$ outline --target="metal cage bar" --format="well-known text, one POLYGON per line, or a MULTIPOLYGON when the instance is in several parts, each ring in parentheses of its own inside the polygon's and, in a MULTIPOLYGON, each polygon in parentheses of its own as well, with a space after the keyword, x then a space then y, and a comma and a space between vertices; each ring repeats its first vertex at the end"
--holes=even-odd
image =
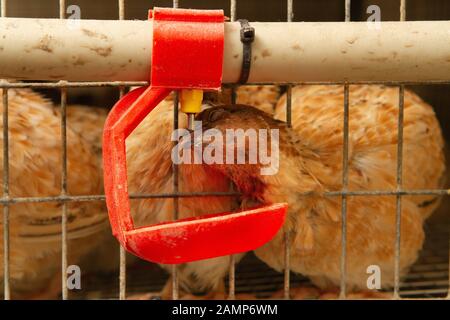
MULTIPOLYGON (((341 250, 340 273, 341 280, 340 283, 340 293, 339 297, 342 299, 346 298, 347 263, 347 194, 342 194, 341 199, 341 250)), ((348 185, 348 173, 349 133, 349 84, 344 84, 344 105, 343 128, 343 142, 342 187, 342 191, 347 191, 348 185)))
MULTIPOLYGON (((61 191, 60 195, 63 197, 67 195, 67 126, 66 108, 67 104, 67 91, 65 88, 61 88, 61 137, 62 153, 61 157, 62 162, 61 173, 61 191)), ((62 276, 62 299, 67 301, 68 297, 67 279, 68 255, 68 248, 67 225, 67 202, 62 202, 62 218, 61 222, 62 234, 62 248, 61 252, 62 258, 61 264, 62 276)))
POLYGON ((125 18, 125 0, 118 0, 118 14, 119 20, 124 20, 125 18))
MULTIPOLYGON (((347 195, 343 194, 341 197, 341 248, 340 271, 340 290, 339 299, 345 299, 346 297, 347 265, 347 195)), ((344 104, 343 127, 343 143, 342 176, 342 190, 347 192, 348 184, 348 169, 349 129, 349 84, 344 84, 344 104)), ((351 18, 351 0, 345 0, 345 22, 349 22, 351 18)))
MULTIPOLYGON (((172 300, 179 300, 179 290, 178 269, 176 264, 171 266, 172 286, 172 300)), ((175 94, 173 106, 173 129, 177 130, 179 126, 178 119, 178 115, 179 111, 178 109, 179 99, 179 95, 177 90, 175 94)), ((179 170, 178 165, 173 162, 172 164, 173 176, 173 187, 174 193, 179 193, 179 170)), ((173 219, 176 220, 179 218, 179 198, 173 198, 174 211, 173 214, 173 219)), ((179 0, 173 0, 173 8, 179 8, 179 0)))
MULTIPOLYGON (((450 189, 421 189, 409 190, 404 189, 400 190, 370 190, 332 191, 324 192, 323 195, 332 197, 345 195, 350 196, 366 196, 409 195, 442 195, 440 196, 450 195, 450 189)), ((0 198, 0 204, 34 203, 55 202, 78 202, 101 201, 105 201, 105 195, 77 195, 75 196, 67 195, 65 196, 30 197, 4 197, 0 198)), ((215 196, 238 196, 241 194, 237 192, 181 192, 177 193, 165 193, 143 194, 130 194, 130 199, 147 199, 170 198, 202 197, 215 196)), ((298 194, 301 196, 311 196, 316 195, 312 192, 306 192, 298 194)))
POLYGON ((1 12, 0 17, 7 17, 6 10, 7 12, 7 0, 1 0, 0 3, 0 10, 1 12))
MULTIPOLYGON (((9 127, 8 114, 8 89, 3 87, 2 94, 2 102, 3 108, 2 112, 3 120, 3 197, 9 201, 9 132, 8 125, 9 127)), ((10 282, 10 230, 9 222, 10 220, 9 209, 9 203, 5 203, 3 206, 3 257, 4 281, 4 299, 8 301, 11 297, 10 282)), ((1 0, 0 5, 1 13, 1 17, 6 17, 7 5, 7 0, 1 0)))
MULTIPOLYGON (((236 273, 236 260, 234 255, 230 255, 229 258, 228 281, 228 300, 235 300, 236 283, 235 285, 236 273)), ((237 0, 230 0, 230 19, 233 23, 237 18, 237 0)), ((236 89, 237 91, 238 86, 231 86, 231 103, 232 105, 236 104, 237 94, 236 89)), ((229 191, 232 192, 234 191, 234 187, 232 182, 230 181, 229 191)))
POLYGON ((450 236, 449 234, 449 239, 448 243, 449 247, 449 251, 448 253, 449 259, 447 268, 448 272, 447 277, 448 275, 447 288, 447 294, 446 299, 449 300, 450 300, 450 236))
MULTIPOLYGON (((126 257, 126 250, 119 244, 119 300, 126 300, 126 278, 127 274, 126 257)), ((118 0, 118 14, 119 20, 125 20, 125 0, 118 0)), ((120 85, 119 90, 119 97, 122 98, 125 93, 125 87, 120 85)))
MULTIPOLYGON (((397 185, 397 190, 401 190, 402 186, 403 160, 403 142, 404 108, 404 87, 402 84, 399 88, 399 103, 398 126, 397 153, 396 181, 397 185)), ((399 296, 400 270, 400 252, 401 230, 401 225, 402 195, 397 193, 396 198, 396 219, 395 242, 395 250, 394 283, 394 289, 393 298, 398 300, 399 296)))
MULTIPOLYGON (((67 195, 67 118, 66 114, 67 96, 67 88, 60 88, 60 96, 61 118, 60 122, 61 138, 61 190, 60 195, 63 197, 67 195)), ((68 299, 67 275, 68 259, 68 247, 67 224, 67 202, 63 202, 61 208, 61 263, 62 297, 63 301, 68 299)), ((66 0, 59 0, 59 19, 65 19, 66 0)))
POLYGON ((237 0, 230 0, 230 20, 232 21, 236 21, 237 7, 237 0))
MULTIPOLYGON (((126 258, 126 251, 124 247, 122 247, 119 243, 119 300, 125 300, 126 298, 126 277, 127 273, 126 258)), ((125 93, 125 88, 123 87, 119 87, 119 97, 122 98, 125 93)), ((119 2, 123 2, 123 0, 119 0, 119 2)), ((121 12, 121 18, 123 12, 121 12)))
MULTIPOLYGON (((442 196, 446 195, 450 195, 450 189, 421 189, 409 190, 403 189, 401 190, 368 190, 330 191, 322 193, 323 195, 332 197, 345 195, 350 196, 366 196, 409 195, 438 195, 442 196)), ((0 198, 0 204, 11 204, 24 203, 71 202, 105 201, 105 195, 79 195, 73 196, 68 195, 64 196, 31 197, 18 197, 0 198)), ((216 196, 238 196, 241 194, 237 192, 181 192, 177 193, 165 193, 143 194, 130 194, 130 199, 146 199, 169 198, 203 197, 216 196)), ((312 196, 317 195, 313 192, 306 192, 302 193, 299 193, 299 196, 312 196)))
MULTIPOLYGON (((284 299, 290 299, 290 235, 288 231, 285 231, 284 236, 284 281, 283 286, 284 290, 283 291, 284 299)), ((287 85, 286 90, 286 98, 287 96, 286 105, 286 121, 288 126, 292 128, 292 85, 287 85)), ((292 22, 294 13, 293 10, 293 0, 287 0, 287 22, 292 22)))
MULTIPOLYGON (((8 92, 7 88, 2 90, 3 114, 2 112, 3 120, 3 197, 9 200, 9 147, 8 116, 8 92)), ((9 260, 10 256, 9 227, 9 203, 5 203, 3 206, 3 242, 4 246, 3 250, 4 278, 4 296, 5 300, 10 300, 10 281, 9 260)))
POLYGON ((229 258, 229 271, 228 269, 229 284, 228 299, 231 300, 235 300, 236 280, 236 262, 235 255, 230 255, 229 258))
MULTIPOLYGON (((61 80, 56 82, 12 82, 2 79, 0 82, 0 88, 10 89, 11 88, 15 88, 19 89, 22 88, 43 89, 60 88, 64 87, 69 88, 104 87, 119 87, 144 86, 149 85, 149 82, 143 81, 97 81, 89 82, 65 81, 61 80)), ((371 85, 441 85, 450 84, 450 80, 433 80, 431 81, 314 81, 292 82, 286 82, 276 83, 280 86, 311 85, 342 85, 346 83, 350 85, 364 84, 371 85)), ((251 82, 244 84, 247 86, 267 85, 268 83, 251 82)), ((226 83, 223 85, 226 87, 234 86, 234 84, 226 83)))
MULTIPOLYGON (((399 289, 400 291, 400 262, 401 254, 400 250, 401 246, 401 229, 402 207, 402 198, 401 194, 396 194, 396 227, 395 232, 394 275, 394 286, 393 299, 400 299, 399 289)), ((399 85, 398 125, 397 126, 398 131, 397 146, 397 159, 396 178, 397 190, 401 190, 403 177, 403 141, 404 119, 404 85, 399 85)), ((406 21, 406 0, 400 0, 400 21, 406 21)))

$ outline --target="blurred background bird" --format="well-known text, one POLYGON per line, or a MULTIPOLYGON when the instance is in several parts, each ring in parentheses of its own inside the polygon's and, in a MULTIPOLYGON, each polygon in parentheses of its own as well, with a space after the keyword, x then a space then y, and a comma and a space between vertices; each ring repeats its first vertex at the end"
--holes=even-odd
MULTIPOLYGON (((335 292, 340 283, 341 230, 341 196, 325 196, 326 192, 342 190, 343 118, 344 86, 301 86, 293 88, 292 107, 292 129, 284 122, 276 119, 285 120, 286 95, 280 99, 274 113, 275 120, 268 114, 249 106, 238 105, 212 108, 201 113, 196 117, 203 122, 203 129, 215 128, 223 132, 227 129, 279 129, 279 171, 274 175, 260 175, 260 164, 226 164, 196 165, 207 167, 231 180, 238 191, 242 193, 241 206, 281 202, 289 202, 288 217, 281 231, 269 242, 255 251, 257 256, 275 270, 281 271, 284 267, 284 232, 289 233, 290 261, 291 270, 309 277, 316 286, 326 292, 335 292)), ((379 86, 350 86, 348 190, 396 190, 398 88, 379 86)), ((394 267, 396 212, 396 196, 347 196, 347 270, 346 283, 348 291, 368 293, 366 269, 373 264, 380 267, 382 288, 392 287, 394 280, 394 267)), ((403 189, 430 189, 442 187, 444 170, 443 140, 439 124, 431 107, 410 91, 406 91, 404 105, 403 189)), ((401 204, 400 271, 403 275, 416 259, 424 241, 423 222, 439 204, 439 198, 424 195, 419 197, 403 196, 401 204)), ((249 143, 241 151, 249 152, 249 143)))
MULTIPOLYGON (((171 140, 171 135, 173 131, 173 96, 169 96, 156 107, 140 124, 126 140, 129 193, 137 194, 174 193, 173 170, 171 155, 174 144, 171 140)), ((239 204, 235 196, 204 196, 200 197, 185 197, 179 198, 176 205, 174 199, 169 198, 151 199, 131 199, 131 210, 134 221, 137 226, 149 225, 174 219, 175 206, 178 206, 179 219, 211 213, 218 213, 238 208, 239 204)), ((206 294, 210 292, 220 298, 225 298, 223 279, 229 270, 230 256, 211 259, 178 265, 178 278, 182 297, 188 298, 188 294, 206 294)), ((179 192, 183 193, 194 192, 230 192, 230 181, 221 175, 216 174, 207 168, 195 167, 196 171, 184 166, 179 168, 178 179, 179 192)), ((236 92, 236 99, 242 103, 251 103, 266 110, 273 110, 279 96, 279 92, 277 86, 242 86, 236 92)), ((219 93, 206 93, 203 108, 208 108, 213 105, 231 102, 231 88, 225 88, 219 93)), ((172 282, 170 278, 161 294, 162 298, 167 299, 171 297, 172 282)), ((187 116, 179 111, 178 118, 179 128, 187 128, 187 116)), ((240 260, 244 254, 235 255, 236 262, 240 260)), ((162 265, 166 270, 171 271, 171 265, 162 265)))
MULTIPOLYGON (((47 197, 61 195, 62 153, 60 117, 60 110, 41 95, 28 89, 9 89, 8 93, 9 117, 9 197, 47 197)), ((35 299, 57 298, 61 290, 61 227, 62 203, 50 202, 24 202, 10 205, 10 220, 9 224, 10 250, 9 265, 12 298, 35 299)), ((101 128, 107 112, 76 106, 72 108, 67 106, 67 195, 93 195, 102 194, 103 187, 100 156, 97 149, 101 140, 101 128)), ((69 265, 78 263, 83 256, 95 249, 108 229, 106 210, 103 202, 92 201, 88 202, 67 202, 68 260, 69 265)), ((3 262, 4 242, 0 241, 0 257, 3 262)), ((3 282, 4 270, 0 262, 0 282, 3 282)), ((4 228, 2 219, 0 233, 3 239, 4 228)), ((3 149, 4 143, 2 135, 0 139, 3 149)))

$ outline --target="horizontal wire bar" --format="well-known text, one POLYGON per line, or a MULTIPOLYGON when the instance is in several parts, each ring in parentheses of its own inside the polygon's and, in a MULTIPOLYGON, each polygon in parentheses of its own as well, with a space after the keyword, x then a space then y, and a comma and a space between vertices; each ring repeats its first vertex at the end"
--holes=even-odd
POLYGON ((4 80, 0 80, 0 88, 49 88, 59 88, 82 87, 116 87, 139 86, 144 86, 149 85, 149 82, 143 81, 135 81, 137 82, 129 81, 120 81, 98 82, 93 81, 87 82, 71 82, 67 81, 49 82, 11 82, 4 80))
POLYGON ((331 191, 322 193, 325 196, 337 196, 341 195, 354 196, 378 196, 401 195, 450 195, 450 189, 418 189, 416 190, 378 190, 356 191, 331 191))
MULTIPOLYGON (((3 197, 0 198, 0 204, 4 204, 9 203, 9 204, 26 203, 54 202, 73 202, 96 201, 102 201, 106 200, 105 195, 75 195, 73 196, 68 195, 64 196, 58 196, 36 197, 11 197, 7 198, 3 197)), ((142 199, 165 198, 171 198, 176 197, 180 198, 187 197, 197 197, 220 196, 233 196, 240 195, 240 193, 234 192, 201 192, 195 193, 171 193, 149 194, 130 194, 130 199, 142 199)))
MULTIPOLYGON (((244 84, 247 85, 253 86, 266 85, 278 85, 282 86, 293 85, 346 85, 344 84, 353 85, 361 84, 376 85, 393 85, 391 86, 400 85, 429 85, 446 84, 450 84, 450 80, 433 80, 411 81, 400 81, 387 80, 383 81, 311 81, 289 82, 249 82, 244 84)), ((231 86, 236 84, 234 83, 226 83, 221 84, 224 86, 231 86)))
MULTIPOLYGON (((11 82, 3 80, 0 80, 0 88, 40 88, 44 89, 49 88, 61 88, 68 87, 66 88, 87 87, 119 87, 146 86, 151 83, 144 81, 121 81, 99 82, 91 81, 93 82, 71 82, 67 81, 49 82, 11 82)), ((245 85, 253 86, 264 85, 278 85, 282 86, 293 85, 343 85, 347 84, 352 85, 364 84, 371 85, 436 85, 450 84, 450 81, 446 80, 431 80, 427 81, 352 81, 341 81, 337 82, 321 81, 322 82, 314 81, 292 82, 279 82, 275 83, 271 82, 260 82, 246 83, 245 85)), ((231 83, 223 83, 223 87, 229 87, 236 84, 231 83)))
MULTIPOLYGON (((410 195, 414 196, 427 195, 450 195, 450 189, 418 189, 416 190, 378 190, 356 191, 330 191, 321 193, 315 192, 307 192, 299 193, 299 196, 325 196, 330 197, 346 195, 349 196, 379 196, 410 195)), ((47 202, 74 202, 97 201, 105 201, 106 199, 105 195, 67 195, 65 196, 30 197, 0 197, 0 204, 38 203, 47 202)), ((195 192, 185 193, 181 192, 179 193, 167 193, 145 194, 130 194, 129 198, 134 200, 139 199, 170 198, 202 197, 221 196, 238 196, 242 194, 238 192, 195 192)))

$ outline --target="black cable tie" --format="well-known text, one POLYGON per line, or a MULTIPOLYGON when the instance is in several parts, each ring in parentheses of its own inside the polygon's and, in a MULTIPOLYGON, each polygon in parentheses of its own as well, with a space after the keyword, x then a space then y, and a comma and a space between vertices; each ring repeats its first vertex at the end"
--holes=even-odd
POLYGON ((240 77, 238 81, 239 84, 245 84, 249 77, 251 65, 252 51, 252 43, 255 37, 255 29, 249 25, 248 20, 242 19, 238 19, 241 26, 240 33, 240 39, 243 45, 243 54, 242 67, 240 77))

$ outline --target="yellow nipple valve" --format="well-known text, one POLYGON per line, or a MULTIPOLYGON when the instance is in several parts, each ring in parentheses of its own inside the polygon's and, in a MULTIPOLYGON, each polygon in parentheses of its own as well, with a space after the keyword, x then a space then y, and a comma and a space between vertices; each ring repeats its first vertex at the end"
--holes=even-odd
POLYGON ((188 127, 190 130, 194 130, 194 120, 195 114, 201 112, 201 109, 203 97, 203 91, 198 89, 182 89, 180 95, 180 110, 188 115, 188 127))

